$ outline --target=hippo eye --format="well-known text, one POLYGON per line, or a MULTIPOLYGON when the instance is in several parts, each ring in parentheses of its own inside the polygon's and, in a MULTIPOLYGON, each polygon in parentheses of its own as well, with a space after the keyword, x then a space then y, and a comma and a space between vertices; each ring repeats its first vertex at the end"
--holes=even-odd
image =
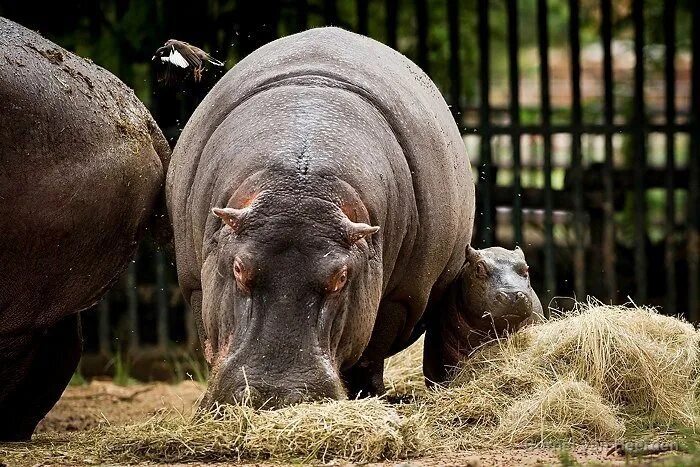
POLYGON ((248 291, 249 289, 250 278, 248 273, 242 262, 238 257, 234 261, 233 270, 235 279, 239 287, 240 288, 245 291, 248 291))
POLYGON ((525 264, 521 264, 518 269, 518 273, 522 276, 526 278, 529 277, 529 267, 525 264))
POLYGON ((343 266, 339 271, 337 271, 328 284, 326 288, 327 292, 332 293, 336 293, 343 289, 347 282, 348 274, 347 267, 343 266))
POLYGON ((481 261, 477 263, 475 268, 476 274, 479 277, 485 278, 488 277, 489 273, 488 269, 486 265, 483 261, 481 261))

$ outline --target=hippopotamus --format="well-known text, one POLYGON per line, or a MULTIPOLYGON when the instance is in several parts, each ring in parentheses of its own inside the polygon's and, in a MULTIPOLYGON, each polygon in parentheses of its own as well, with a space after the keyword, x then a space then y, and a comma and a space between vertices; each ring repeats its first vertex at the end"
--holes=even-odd
POLYGON ((465 146, 450 111, 434 83, 408 58, 376 41, 335 27, 311 29, 271 42, 244 58, 213 87, 186 125, 173 152, 166 185, 168 211, 172 219, 178 278, 185 298, 192 308, 212 375, 202 406, 246 400, 256 406, 277 407, 303 400, 383 393, 383 359, 409 345, 423 333, 443 294, 460 271, 472 232, 474 216, 474 184, 465 146))
POLYGON ((134 252, 162 191, 170 148, 150 114, 130 89, 109 72, 77 56, 12 21, 0 17, 0 205, 0 440, 28 439, 38 423, 59 398, 77 366, 82 351, 78 313, 94 305, 116 279, 134 252))
POLYGON ((439 321, 434 328, 436 332, 430 331, 426 334, 424 353, 424 374, 429 385, 446 383, 454 375, 459 363, 484 344, 513 332, 527 325, 543 321, 543 309, 540 301, 530 284, 528 267, 522 249, 509 250, 499 247, 479 249, 467 246, 465 262, 457 278, 445 293, 441 304, 442 314, 435 318, 439 321))

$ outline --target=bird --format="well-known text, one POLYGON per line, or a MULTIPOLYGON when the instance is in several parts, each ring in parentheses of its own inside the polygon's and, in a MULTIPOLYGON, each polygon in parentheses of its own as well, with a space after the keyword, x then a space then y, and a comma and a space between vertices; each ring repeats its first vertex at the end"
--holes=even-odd
POLYGON ((169 39, 163 46, 157 49, 151 60, 160 66, 159 81, 163 81, 168 84, 183 80, 188 77, 191 69, 193 81, 197 82, 201 81, 203 72, 205 68, 206 63, 219 67, 223 67, 225 63, 213 58, 210 54, 199 48, 184 41, 173 39, 169 39))

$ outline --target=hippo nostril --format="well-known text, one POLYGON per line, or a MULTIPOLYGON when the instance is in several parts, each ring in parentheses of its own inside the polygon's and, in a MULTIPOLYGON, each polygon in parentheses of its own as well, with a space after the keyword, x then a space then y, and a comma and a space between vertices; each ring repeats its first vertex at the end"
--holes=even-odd
POLYGON ((498 292, 496 295, 495 299, 497 303, 502 303, 500 304, 506 303, 510 303, 511 299, 508 293, 504 292, 498 292))

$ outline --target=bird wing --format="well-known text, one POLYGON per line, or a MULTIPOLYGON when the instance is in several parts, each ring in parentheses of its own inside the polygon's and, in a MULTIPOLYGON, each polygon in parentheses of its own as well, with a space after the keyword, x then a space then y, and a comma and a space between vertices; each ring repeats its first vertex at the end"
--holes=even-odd
POLYGON ((168 57, 161 57, 161 60, 169 62, 172 64, 182 68, 187 68, 190 64, 190 62, 184 58, 182 54, 173 46, 171 52, 168 57))

